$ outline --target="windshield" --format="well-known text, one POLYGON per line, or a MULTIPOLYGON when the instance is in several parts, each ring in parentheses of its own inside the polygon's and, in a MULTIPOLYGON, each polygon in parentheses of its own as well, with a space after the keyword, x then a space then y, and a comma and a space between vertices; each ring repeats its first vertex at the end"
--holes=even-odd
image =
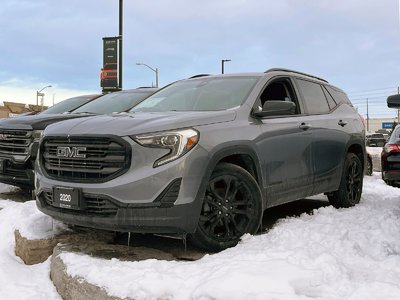
POLYGON ((88 95, 86 96, 81 96, 67 99, 60 102, 56 104, 44 111, 39 114, 58 114, 68 112, 73 110, 77 108, 86 103, 95 97, 95 95, 88 95))
POLYGON ((197 79, 181 81, 174 83, 151 96, 130 111, 137 112, 145 111, 152 112, 175 111, 206 111, 223 110, 235 107, 241 105, 259 78, 260 77, 232 77, 210 78, 205 77, 197 79))
POLYGON ((116 112, 122 112, 127 111, 144 99, 153 93, 154 91, 129 92, 125 91, 126 92, 116 92, 107 94, 95 100, 84 105, 73 111, 73 113, 86 113, 104 114, 116 112))

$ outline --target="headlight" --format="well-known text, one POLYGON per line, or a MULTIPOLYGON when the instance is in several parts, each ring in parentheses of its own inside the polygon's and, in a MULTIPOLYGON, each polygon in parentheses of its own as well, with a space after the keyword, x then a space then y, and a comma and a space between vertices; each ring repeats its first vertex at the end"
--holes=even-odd
POLYGON ((141 145, 146 147, 163 148, 171 150, 168 154, 155 161, 154 167, 157 167, 172 161, 182 156, 192 149, 198 142, 199 138, 199 134, 196 130, 192 129, 184 129, 180 130, 161 132, 132 136, 131 137, 141 145))
POLYGON ((40 139, 43 133, 43 130, 33 130, 32 134, 33 138, 34 143, 35 142, 39 142, 40 139))

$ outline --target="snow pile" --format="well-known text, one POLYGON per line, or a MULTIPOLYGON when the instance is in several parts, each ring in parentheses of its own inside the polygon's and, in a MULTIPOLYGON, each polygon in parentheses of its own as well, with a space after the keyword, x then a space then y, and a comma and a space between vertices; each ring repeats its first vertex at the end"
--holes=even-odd
POLYGON ((140 299, 305 299, 313 298, 332 299, 400 299, 400 189, 386 186, 376 173, 373 177, 366 177, 362 203, 353 208, 336 210, 332 207, 325 207, 314 211, 312 215, 304 214, 296 218, 289 218, 282 220, 267 233, 257 236, 246 235, 238 246, 214 255, 208 255, 196 262, 172 262, 152 260, 136 262, 123 262, 116 259, 110 260, 97 259, 84 255, 64 253, 60 256, 67 265, 67 271, 70 275, 84 277, 88 282, 104 287, 110 295, 140 299))
MULTIPOLYGON (((362 202, 354 208, 337 210, 330 206, 314 210, 312 215, 304 214, 299 217, 292 217, 280 220, 268 233, 256 236, 246 235, 238 246, 213 255, 207 255, 199 261, 189 262, 150 260, 135 262, 120 261, 116 259, 105 260, 72 253, 62 253, 61 257, 67 266, 67 271, 70 275, 82 277, 89 282, 105 288, 110 295, 140 299, 302 299, 318 298, 322 299, 381 300, 400 299, 400 189, 387 186, 380 178, 380 172, 365 178, 362 202)), ((33 266, 26 266, 14 253, 14 230, 18 229, 32 238, 48 237, 54 233, 50 219, 37 210, 33 201, 18 203, 0 199, 0 299, 60 299, 49 277, 49 261, 33 266)))
POLYGON ((382 151, 383 148, 381 147, 366 147, 367 152, 371 155, 374 156, 380 157, 380 155, 382 151))
MULTIPOLYGON (((49 271, 50 261, 48 260, 44 263, 31 266, 25 265, 21 259, 15 255, 15 247, 14 230, 19 229, 33 237, 44 237, 49 234, 48 221, 50 218, 40 213, 36 208, 34 201, 30 201, 25 203, 19 203, 6 200, 0 200, 0 240, 0 299, 61 299, 56 291, 49 277, 49 271), (37 227, 35 223, 37 220, 37 227)), ((3 192, 2 188, 9 189, 5 185, 0 187, 0 191, 3 192)))

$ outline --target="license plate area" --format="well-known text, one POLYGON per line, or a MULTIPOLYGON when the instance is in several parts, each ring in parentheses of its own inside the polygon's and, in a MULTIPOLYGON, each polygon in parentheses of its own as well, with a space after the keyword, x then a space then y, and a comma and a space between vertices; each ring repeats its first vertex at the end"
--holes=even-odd
POLYGON ((81 194, 80 189, 76 188, 62 187, 54 187, 53 190, 53 205, 57 207, 76 210, 80 210, 81 209, 80 202, 81 198, 81 194))

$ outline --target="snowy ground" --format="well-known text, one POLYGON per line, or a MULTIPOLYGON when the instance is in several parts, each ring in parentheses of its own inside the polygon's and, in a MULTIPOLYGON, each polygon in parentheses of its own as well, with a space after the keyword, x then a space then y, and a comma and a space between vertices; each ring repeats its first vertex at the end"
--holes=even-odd
MULTIPOLYGON (((365 177, 364 191, 361 203, 354 208, 337 210, 330 206, 317 209, 310 214, 282 219, 268 232, 257 236, 245 236, 239 245, 218 254, 208 255, 196 262, 178 262, 151 260, 136 262, 124 262, 116 259, 104 260, 77 254, 62 254, 62 258, 67 265, 69 274, 82 277, 91 283, 104 287, 110 295, 140 299, 336 299, 384 300, 400 299, 400 189, 387 186, 380 178, 380 173, 376 173, 371 177, 365 177)), ((52 234, 49 219, 36 210, 33 201, 22 204, 0 199, 0 257, 0 299, 59 299, 49 277, 49 261, 35 266, 26 266, 14 254, 13 229, 18 228, 35 237, 52 234), (33 221, 37 226, 31 227, 33 221)))

